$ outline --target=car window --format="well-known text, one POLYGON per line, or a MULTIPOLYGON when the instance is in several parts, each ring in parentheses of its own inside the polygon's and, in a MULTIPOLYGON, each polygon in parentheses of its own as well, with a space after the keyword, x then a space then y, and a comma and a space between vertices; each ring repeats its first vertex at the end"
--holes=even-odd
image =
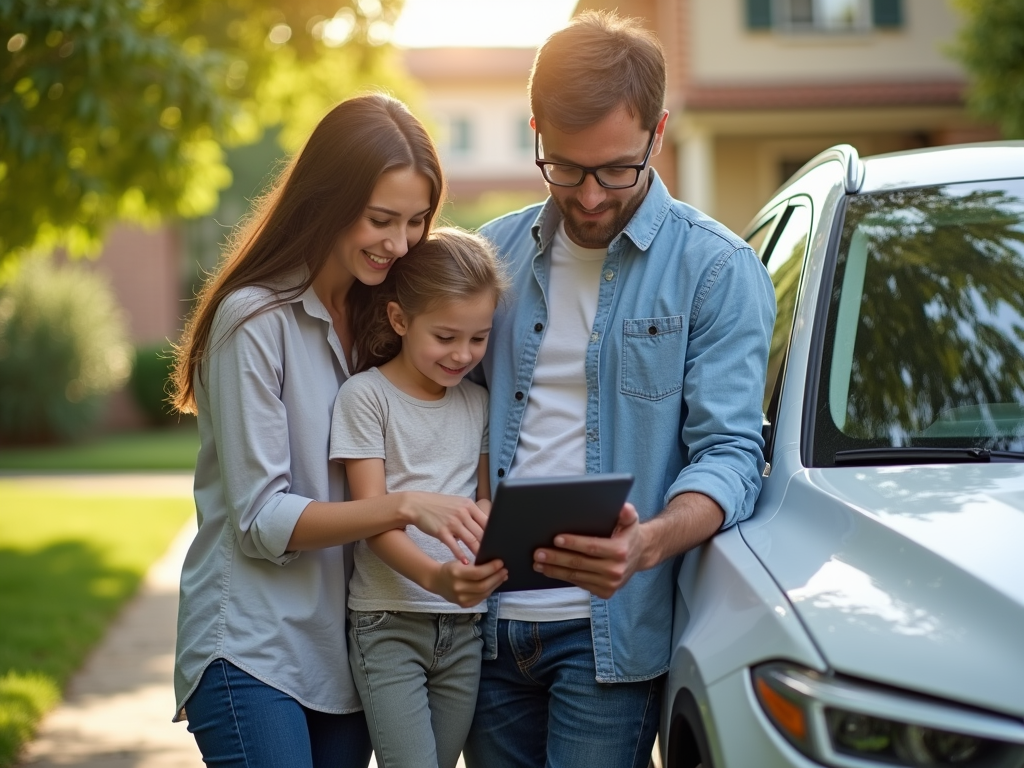
POLYGON ((823 348, 814 433, 814 464, 832 466, 837 451, 865 448, 924 446, 1024 450, 1024 180, 936 186, 856 196, 849 201, 838 251, 823 348))
POLYGON ((763 403, 763 409, 770 422, 775 418, 771 412, 772 397, 783 371, 794 320, 800 273, 811 229, 811 211, 807 205, 794 205, 789 208, 781 225, 781 229, 769 253, 764 254, 765 263, 774 285, 777 309, 769 356, 767 377, 763 403))
POLYGON ((767 245, 769 240, 768 236, 772 233, 778 218, 777 216, 766 222, 745 240, 759 256, 763 256, 763 252, 767 245))

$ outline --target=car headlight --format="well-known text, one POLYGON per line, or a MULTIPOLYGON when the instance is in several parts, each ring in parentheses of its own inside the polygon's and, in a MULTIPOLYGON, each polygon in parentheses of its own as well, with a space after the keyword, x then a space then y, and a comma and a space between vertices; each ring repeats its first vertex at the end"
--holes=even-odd
POLYGON ((912 768, 931 766, 959 766, 974 768, 1024 768, 1024 721, 941 702, 926 697, 851 680, 827 676, 789 663, 773 662, 752 669, 754 693, 770 721, 793 746, 815 761, 843 768, 862 768, 873 765, 906 766, 912 768))

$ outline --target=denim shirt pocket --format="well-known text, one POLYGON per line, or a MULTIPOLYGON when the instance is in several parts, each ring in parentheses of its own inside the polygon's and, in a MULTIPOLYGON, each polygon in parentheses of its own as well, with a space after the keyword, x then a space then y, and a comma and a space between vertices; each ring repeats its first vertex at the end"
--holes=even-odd
POLYGON ((663 317, 628 319, 623 320, 623 329, 620 392, 625 395, 651 400, 660 400, 681 391, 685 358, 686 343, 683 315, 663 317))

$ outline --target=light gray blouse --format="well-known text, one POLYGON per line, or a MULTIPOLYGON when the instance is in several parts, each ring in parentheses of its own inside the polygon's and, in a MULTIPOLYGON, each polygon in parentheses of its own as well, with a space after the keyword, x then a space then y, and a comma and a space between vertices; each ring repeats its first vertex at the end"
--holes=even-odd
POLYGON ((246 287, 226 297, 214 315, 209 356, 196 385, 200 439, 194 489, 199 529, 186 557, 182 570, 174 683, 177 706, 174 720, 184 719, 186 702, 208 665, 221 657, 310 708, 329 713, 349 713, 362 708, 350 674, 345 632, 346 578, 351 555, 348 546, 301 552, 285 552, 297 519, 310 501, 339 501, 347 497, 343 466, 328 459, 332 410, 339 387, 348 376, 345 358, 328 312, 311 287, 292 301, 256 315, 231 332, 239 318, 274 299, 271 290, 246 287))

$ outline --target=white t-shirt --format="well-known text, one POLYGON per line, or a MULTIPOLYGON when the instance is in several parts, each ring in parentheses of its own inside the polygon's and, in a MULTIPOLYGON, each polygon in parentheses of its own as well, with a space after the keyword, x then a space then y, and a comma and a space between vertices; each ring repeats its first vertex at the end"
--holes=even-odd
MULTIPOLYGON (((583 248, 571 241, 560 224, 552 244, 548 277, 548 323, 541 344, 514 457, 509 476, 521 478, 585 474, 586 389, 585 358, 596 313, 601 273, 608 250, 583 248)), ((498 618, 528 621, 554 621, 590 617, 590 594, 577 586, 555 589, 503 593, 499 602, 498 618)))

